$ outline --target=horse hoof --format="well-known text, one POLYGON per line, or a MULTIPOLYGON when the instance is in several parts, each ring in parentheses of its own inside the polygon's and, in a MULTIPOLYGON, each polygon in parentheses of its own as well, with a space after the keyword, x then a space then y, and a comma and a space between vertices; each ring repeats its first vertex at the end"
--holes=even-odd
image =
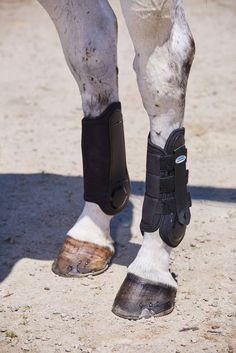
POLYGON ((90 275, 95 275, 99 274, 103 272, 108 268, 110 260, 114 253, 110 248, 97 245, 89 242, 77 240, 69 236, 68 235, 65 239, 64 243, 59 252, 58 256, 55 260, 52 265, 52 270, 55 274, 66 277, 82 277, 90 275))
POLYGON ((113 305, 112 312, 116 315, 120 317, 132 320, 138 320, 142 318, 148 318, 153 316, 158 317, 166 315, 170 313, 174 309, 176 293, 176 289, 167 285, 160 283, 157 284, 139 277, 133 274, 128 273, 119 291, 118 292, 113 305))

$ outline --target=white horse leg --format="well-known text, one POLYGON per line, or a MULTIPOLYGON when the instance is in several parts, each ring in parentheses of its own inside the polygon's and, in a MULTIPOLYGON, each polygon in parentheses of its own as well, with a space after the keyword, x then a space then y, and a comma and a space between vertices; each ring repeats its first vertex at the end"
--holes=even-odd
MULTIPOLYGON (((117 61, 117 29, 116 18, 107 0, 72 0, 68 1, 58 0, 38 0, 50 16, 54 23, 58 32, 67 63, 79 87, 82 101, 84 116, 97 118, 112 102, 118 102, 117 71, 116 67, 117 61)), ((88 274, 92 272, 102 272, 106 267, 108 261, 114 252, 113 242, 110 236, 110 225, 111 217, 104 213, 97 204, 90 202, 85 202, 83 212, 74 226, 69 230, 68 235, 56 261, 53 265, 53 269, 57 274, 78 276, 88 274)))
MULTIPOLYGON (((138 84, 144 105, 150 120, 150 134, 152 143, 163 148, 171 132, 182 126, 183 122, 186 90, 188 76, 194 54, 194 42, 185 17, 181 0, 121 0, 122 8, 135 49, 134 68, 136 72, 138 84)), ((169 256, 172 249, 160 239, 158 230, 152 233, 145 233, 142 246, 136 258, 128 268, 128 274, 116 298, 113 308, 114 313, 123 317, 137 319, 143 316, 162 315, 169 313, 173 308, 177 284, 169 271, 169 256), (167 302, 173 303, 168 308, 167 302)))

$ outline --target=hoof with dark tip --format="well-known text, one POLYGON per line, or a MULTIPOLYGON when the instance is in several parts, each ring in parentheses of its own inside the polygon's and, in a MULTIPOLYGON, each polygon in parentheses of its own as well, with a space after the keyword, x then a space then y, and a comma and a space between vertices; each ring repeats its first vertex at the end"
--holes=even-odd
POLYGON ((120 317, 132 320, 137 320, 143 318, 147 318, 153 316, 163 316, 168 314, 174 309, 176 293, 176 289, 167 285, 159 283, 159 284, 146 280, 135 275, 130 273, 128 273, 115 299, 112 310, 113 313, 120 317))
POLYGON ((111 249, 107 247, 103 247, 89 242, 76 240, 68 235, 65 239, 64 243, 59 252, 58 256, 53 263, 52 267, 52 271, 56 274, 61 276, 70 277, 82 277, 90 275, 94 275, 99 274, 105 271, 108 267, 110 260, 113 255, 113 253, 111 249))

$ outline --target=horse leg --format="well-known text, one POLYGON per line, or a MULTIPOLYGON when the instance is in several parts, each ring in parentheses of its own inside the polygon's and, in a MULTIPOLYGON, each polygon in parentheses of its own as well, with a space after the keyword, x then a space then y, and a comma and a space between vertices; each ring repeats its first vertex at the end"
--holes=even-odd
MULTIPOLYGON (((152 151, 163 151, 167 140, 173 131, 180 133, 183 124, 186 88, 189 73, 194 55, 194 42, 186 20, 181 0, 121 0, 123 12, 135 49, 134 69, 137 76, 137 80, 142 99, 150 121, 150 138, 149 145, 152 151)), ((160 237, 160 229, 145 231, 142 245, 135 259, 128 268, 128 274, 118 293, 113 306, 113 312, 122 317, 132 319, 138 319, 144 317, 165 315, 173 310, 177 287, 177 283, 169 271, 169 258, 172 247, 177 246, 180 240, 167 239, 163 233, 160 237)), ((149 179, 149 190, 158 186, 150 185, 149 179)), ((149 203, 149 213, 153 212, 149 203)), ((182 241, 183 231, 180 237, 182 241)))
MULTIPOLYGON (((39 0, 40 4, 45 8, 54 23, 60 38, 61 43, 67 64, 77 83, 81 94, 83 111, 86 118, 97 118, 114 102, 119 101, 117 82, 117 27, 116 18, 107 0, 73 0, 69 1, 57 0, 39 0)), ((110 235, 110 223, 112 216, 107 214, 94 202, 85 202, 84 208, 75 225, 69 230, 64 243, 52 268, 55 273, 64 276, 80 276, 99 273, 106 269, 110 258, 114 253, 113 241, 110 235)), ((89 144, 93 145, 92 139, 89 144)))

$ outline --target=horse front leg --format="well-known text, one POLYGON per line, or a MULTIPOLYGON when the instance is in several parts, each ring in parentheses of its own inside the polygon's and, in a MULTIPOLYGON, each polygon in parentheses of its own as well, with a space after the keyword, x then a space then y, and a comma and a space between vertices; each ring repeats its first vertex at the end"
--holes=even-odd
POLYGON ((114 253, 114 245, 110 233, 110 222, 113 214, 119 212, 121 208, 119 202, 126 200, 129 195, 122 195, 114 192, 108 181, 110 164, 114 165, 109 154, 113 143, 110 138, 113 132, 118 142, 119 155, 123 161, 123 170, 113 178, 112 182, 119 186, 119 178, 127 176, 123 138, 121 109, 118 96, 117 73, 117 25, 116 18, 107 0, 73 0, 69 1, 57 0, 38 0, 50 16, 54 23, 58 32, 67 64, 79 87, 84 115, 82 123, 82 149, 84 169, 84 186, 85 206, 77 222, 68 232, 64 243, 52 267, 56 274, 64 276, 81 276, 101 273, 106 269, 111 258, 114 253), (114 124, 111 135, 109 130, 114 124), (114 202, 111 206, 110 201, 114 202))
POLYGON ((187 225, 190 220, 190 200, 187 188, 186 153, 183 124, 186 90, 188 77, 194 55, 194 42, 188 25, 185 16, 181 1, 177 0, 154 0, 121 0, 122 8, 135 49, 134 68, 136 72, 138 84, 142 99, 150 121, 150 133, 148 139, 146 181, 146 190, 140 227, 144 237, 140 251, 135 259, 128 268, 128 274, 118 293, 113 306, 113 312, 119 316, 130 319, 139 319, 143 317, 166 315, 173 310, 177 288, 177 284, 169 270, 169 258, 172 248, 177 246, 183 238, 187 225))

